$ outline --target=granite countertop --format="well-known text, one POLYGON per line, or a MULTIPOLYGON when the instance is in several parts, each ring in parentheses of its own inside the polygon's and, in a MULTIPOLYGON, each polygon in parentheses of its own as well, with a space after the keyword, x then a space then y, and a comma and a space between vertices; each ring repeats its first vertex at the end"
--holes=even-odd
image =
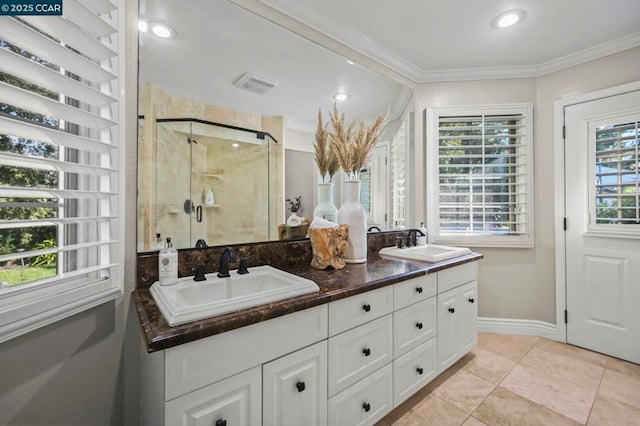
POLYGON ((310 267, 308 263, 279 268, 313 281, 321 288, 318 293, 310 294, 196 321, 174 327, 170 327, 160 312, 148 288, 138 288, 133 293, 133 299, 141 324, 148 352, 161 350, 231 330, 323 304, 420 276, 481 259, 482 255, 477 253, 437 263, 430 263, 384 258, 374 253, 369 253, 367 264, 347 264, 343 270, 317 270, 310 267))

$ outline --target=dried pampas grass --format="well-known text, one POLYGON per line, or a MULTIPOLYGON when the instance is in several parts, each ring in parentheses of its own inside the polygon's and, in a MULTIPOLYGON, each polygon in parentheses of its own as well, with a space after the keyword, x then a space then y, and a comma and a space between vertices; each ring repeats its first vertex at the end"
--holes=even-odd
POLYGON ((315 136, 316 142, 314 143, 315 155, 315 160, 321 175, 324 183, 325 176, 329 175, 329 182, 331 182, 333 177, 340 167, 335 152, 331 148, 328 127, 329 123, 323 124, 321 110, 318 111, 318 123, 315 136))
POLYGON ((329 135, 331 143, 331 148, 335 153, 339 163, 344 172, 351 176, 357 177, 360 170, 370 162, 372 151, 382 135, 382 131, 386 124, 387 112, 379 114, 373 124, 369 127, 364 122, 360 122, 354 131, 355 123, 351 123, 348 127, 345 127, 345 118, 344 113, 340 114, 335 103, 333 111, 330 115, 330 121, 334 131, 329 135))

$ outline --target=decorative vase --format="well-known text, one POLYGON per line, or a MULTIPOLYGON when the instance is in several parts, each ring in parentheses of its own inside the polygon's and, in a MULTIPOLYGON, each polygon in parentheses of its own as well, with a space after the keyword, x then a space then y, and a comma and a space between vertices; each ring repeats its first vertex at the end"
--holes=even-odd
POLYGON ((318 186, 318 203, 313 212, 313 217, 317 216, 335 223, 338 218, 338 210, 334 203, 334 187, 333 183, 320 183, 318 186))
POLYGON ((341 224, 349 224, 349 229, 348 246, 346 254, 343 259, 348 263, 365 263, 367 260, 367 243, 366 220, 366 213, 359 200, 360 190, 360 180, 346 180, 343 189, 343 202, 338 212, 338 222, 341 224))

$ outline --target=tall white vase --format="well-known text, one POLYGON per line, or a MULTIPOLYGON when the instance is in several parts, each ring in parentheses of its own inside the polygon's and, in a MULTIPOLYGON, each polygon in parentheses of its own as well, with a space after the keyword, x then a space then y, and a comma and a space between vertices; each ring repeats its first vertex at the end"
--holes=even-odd
POLYGON ((338 218, 338 210, 334 203, 334 187, 333 183, 320 183, 318 186, 318 203, 313 212, 313 217, 317 216, 335 223, 338 218))
POLYGON ((360 180, 346 180, 343 189, 343 202, 338 212, 338 222, 341 224, 349 224, 349 235, 347 252, 343 259, 347 263, 365 263, 367 260, 367 243, 366 220, 366 214, 364 209, 359 202, 360 188, 360 180))

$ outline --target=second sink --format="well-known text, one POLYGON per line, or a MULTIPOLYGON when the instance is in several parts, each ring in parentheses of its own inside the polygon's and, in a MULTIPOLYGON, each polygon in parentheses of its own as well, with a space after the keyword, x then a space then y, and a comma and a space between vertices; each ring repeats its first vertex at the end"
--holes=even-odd
POLYGON ((471 253, 470 248, 446 246, 442 245, 429 244, 420 246, 399 248, 395 247, 387 247, 380 250, 379 254, 384 255, 412 260, 424 261, 433 263, 458 257, 471 253))

